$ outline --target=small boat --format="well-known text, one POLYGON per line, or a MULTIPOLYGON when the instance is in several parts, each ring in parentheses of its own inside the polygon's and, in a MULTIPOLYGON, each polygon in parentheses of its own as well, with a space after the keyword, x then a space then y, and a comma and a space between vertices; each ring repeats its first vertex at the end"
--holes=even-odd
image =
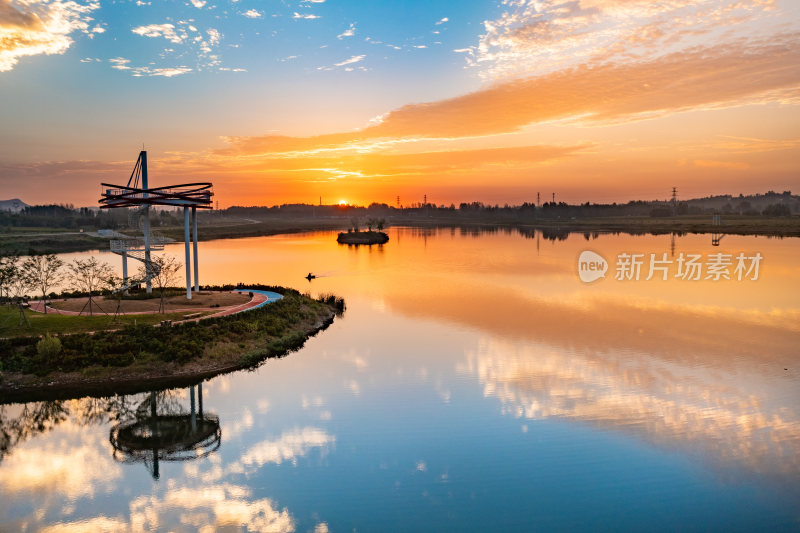
POLYGON ((316 278, 317 276, 309 272, 305 278, 310 281, 311 280, 316 278))

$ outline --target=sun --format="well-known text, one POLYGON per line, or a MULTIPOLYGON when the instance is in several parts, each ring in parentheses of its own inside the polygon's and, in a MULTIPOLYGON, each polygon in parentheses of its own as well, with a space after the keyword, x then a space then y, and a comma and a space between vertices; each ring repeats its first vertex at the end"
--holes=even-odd
POLYGON ((348 204, 347 200, 343 199, 340 199, 338 203, 339 206, 347 206, 348 204))

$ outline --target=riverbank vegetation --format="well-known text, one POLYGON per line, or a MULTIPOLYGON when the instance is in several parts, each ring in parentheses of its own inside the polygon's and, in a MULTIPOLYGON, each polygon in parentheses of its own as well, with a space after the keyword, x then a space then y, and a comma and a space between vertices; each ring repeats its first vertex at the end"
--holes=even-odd
MULTIPOLYGON (((61 347, 56 351, 51 340, 39 347, 42 337, 31 335, 0 339, 0 400, 29 391, 89 387, 100 390, 122 386, 143 388, 156 382, 163 384, 171 380, 211 376, 218 373, 257 365, 266 358, 281 356, 302 346, 308 337, 329 324, 344 307, 342 299, 327 295, 316 300, 292 290, 279 287, 267 287, 272 291, 282 293, 283 298, 260 308, 237 314, 159 327, 139 323, 111 331, 56 335, 61 347)), ((165 315, 150 315, 162 320, 165 315)))

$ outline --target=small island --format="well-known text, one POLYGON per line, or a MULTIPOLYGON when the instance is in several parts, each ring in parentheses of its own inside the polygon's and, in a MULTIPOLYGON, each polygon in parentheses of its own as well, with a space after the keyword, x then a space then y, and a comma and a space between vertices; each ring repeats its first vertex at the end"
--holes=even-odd
POLYGON ((385 219, 369 217, 363 222, 356 217, 351 220, 352 225, 344 232, 338 233, 337 242, 341 244, 354 245, 364 245, 383 244, 388 242, 389 238, 387 234, 382 231, 386 224, 385 219), (361 231, 361 225, 366 225, 367 231, 361 231))
POLYGON ((358 245, 362 245, 383 244, 389 241, 389 237, 385 232, 368 230, 370 231, 356 231, 340 232, 337 237, 337 242, 341 244, 358 245))

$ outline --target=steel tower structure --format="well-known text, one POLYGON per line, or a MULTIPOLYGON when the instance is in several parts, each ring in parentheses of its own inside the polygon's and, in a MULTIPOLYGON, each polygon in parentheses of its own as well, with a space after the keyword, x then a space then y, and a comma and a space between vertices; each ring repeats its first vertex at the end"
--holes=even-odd
POLYGON ((147 154, 143 149, 139 156, 126 186, 103 183, 100 204, 101 209, 114 208, 135 208, 130 217, 138 221, 143 237, 115 239, 110 242, 112 252, 121 255, 123 260, 123 286, 116 291, 126 291, 131 287, 145 283, 147 292, 152 292, 152 280, 160 273, 158 265, 151 258, 151 251, 163 250, 166 240, 162 236, 151 234, 149 212, 152 205, 183 207, 184 215, 185 261, 187 299, 192 299, 192 268, 190 254, 190 224, 192 229, 192 235, 194 262, 194 291, 199 292, 197 233, 196 209, 212 209, 212 183, 208 182, 189 183, 155 188, 148 187, 147 154), (144 279, 130 280, 127 274, 127 260, 129 256, 144 263, 145 267, 144 279))

